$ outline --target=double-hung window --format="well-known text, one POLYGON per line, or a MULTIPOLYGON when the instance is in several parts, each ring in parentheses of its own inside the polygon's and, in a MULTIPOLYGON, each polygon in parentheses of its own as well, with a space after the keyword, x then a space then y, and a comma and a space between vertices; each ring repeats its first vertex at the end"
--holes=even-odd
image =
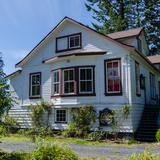
POLYGON ((60 70, 55 70, 57 71, 53 71, 53 95, 59 95, 60 93, 60 70))
POLYGON ((118 59, 114 59, 116 60, 110 60, 106 61, 105 65, 106 69, 106 93, 107 95, 112 94, 120 94, 122 92, 121 85, 121 69, 120 60, 118 59))
POLYGON ((41 73, 39 72, 37 73, 31 73, 30 76, 30 97, 40 97, 41 95, 41 73))
POLYGON ((136 87, 136 95, 139 96, 140 96, 141 92, 140 85, 140 68, 139 63, 135 62, 135 73, 136 87))
POLYGON ((156 84, 155 79, 155 74, 154 76, 151 72, 150 74, 150 91, 151 99, 155 99, 156 97, 156 85, 155 82, 156 84))
POLYGON ((66 94, 74 94, 75 92, 75 87, 76 89, 75 84, 75 72, 74 68, 70 69, 64 69, 63 72, 63 93, 66 94))
POLYGON ((79 68, 79 93, 93 93, 93 67, 87 67, 85 68, 79 68))
POLYGON ((65 109, 56 109, 55 112, 55 122, 58 123, 67 123, 67 110, 65 109))

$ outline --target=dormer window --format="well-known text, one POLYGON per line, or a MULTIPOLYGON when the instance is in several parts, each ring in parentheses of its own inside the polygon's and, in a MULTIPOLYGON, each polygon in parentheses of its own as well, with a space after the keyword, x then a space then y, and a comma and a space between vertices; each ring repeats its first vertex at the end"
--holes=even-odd
POLYGON ((57 37, 56 40, 56 52, 60 52, 76 49, 80 49, 82 45, 81 42, 81 33, 75 33, 77 34, 68 35, 60 37, 57 37))

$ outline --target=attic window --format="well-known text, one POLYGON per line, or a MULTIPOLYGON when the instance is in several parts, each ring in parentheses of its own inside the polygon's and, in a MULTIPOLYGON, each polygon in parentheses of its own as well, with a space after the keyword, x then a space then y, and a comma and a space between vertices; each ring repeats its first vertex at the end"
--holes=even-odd
POLYGON ((69 48, 75 48, 80 47, 80 35, 78 34, 79 35, 70 36, 69 39, 69 48))
POLYGON ((57 37, 56 40, 56 52, 60 52, 76 49, 80 49, 81 47, 81 33, 75 33, 77 34, 65 35, 67 36, 57 37))

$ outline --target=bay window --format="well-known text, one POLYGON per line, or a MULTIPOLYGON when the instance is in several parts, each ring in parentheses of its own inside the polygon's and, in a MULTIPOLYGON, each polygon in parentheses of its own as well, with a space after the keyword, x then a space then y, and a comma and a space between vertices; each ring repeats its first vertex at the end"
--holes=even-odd
POLYGON ((94 70, 94 66, 77 66, 75 67, 63 68, 55 70, 52 71, 52 96, 91 96, 95 96, 95 85, 94 70))
POLYGON ((88 67, 84 68, 79 68, 79 92, 82 93, 93 93, 93 67, 88 67))
POLYGON ((106 79, 106 95, 117 95, 121 94, 122 91, 121 86, 121 70, 120 59, 116 59, 114 60, 107 60, 105 63, 106 71, 105 75, 106 79))
POLYGON ((71 69, 64 69, 63 72, 63 93, 66 94, 74 94, 75 92, 75 72, 73 68, 71 69))

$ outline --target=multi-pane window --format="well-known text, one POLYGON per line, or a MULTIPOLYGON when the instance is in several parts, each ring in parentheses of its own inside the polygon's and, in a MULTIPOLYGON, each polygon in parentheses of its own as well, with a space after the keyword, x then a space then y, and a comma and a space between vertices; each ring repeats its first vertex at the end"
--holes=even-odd
POLYGON ((74 34, 69 35, 58 37, 56 39, 56 52, 60 52, 69 50, 81 48, 81 40, 82 34, 80 33, 76 33, 74 34))
POLYGON ((78 34, 79 35, 70 36, 69 39, 69 48, 75 48, 80 47, 80 35, 78 34))
POLYGON ((120 60, 109 60, 111 61, 107 61, 106 64, 106 85, 107 83, 106 88, 106 90, 108 94, 112 94, 113 92, 113 94, 120 93, 121 91, 121 83, 120 68, 120 60))
POLYGON ((41 95, 41 73, 31 73, 30 76, 30 96, 33 97, 40 97, 41 95))
POLYGON ((155 82, 156 84, 155 79, 155 74, 154 76, 151 72, 150 74, 150 94, 152 99, 155 99, 156 97, 156 85, 155 82))
POLYGON ((63 109, 56 109, 55 112, 55 121, 58 123, 66 123, 67 121, 67 110, 63 109))
POLYGON ((63 93, 66 94, 74 94, 75 92, 75 73, 74 69, 64 69, 63 72, 63 93))
POLYGON ((141 94, 140 83, 140 70, 139 63, 135 62, 135 72, 136 86, 136 94, 139 95, 141 94))
POLYGON ((59 95, 60 93, 60 72, 61 71, 57 70, 53 72, 53 95, 59 95))
POLYGON ((86 68, 79 68, 79 92, 82 93, 92 93, 93 91, 93 67, 88 67, 86 68))

